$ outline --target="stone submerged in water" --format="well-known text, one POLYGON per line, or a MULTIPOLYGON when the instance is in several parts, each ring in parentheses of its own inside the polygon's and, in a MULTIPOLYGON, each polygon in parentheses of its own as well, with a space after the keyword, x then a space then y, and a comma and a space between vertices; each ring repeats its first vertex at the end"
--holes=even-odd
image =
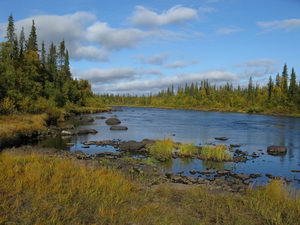
POLYGON ((108 125, 116 125, 121 123, 121 122, 118 118, 114 117, 112 117, 108 119, 104 122, 108 125))
POLYGON ((97 116, 94 118, 99 119, 106 119, 106 117, 104 116, 97 116))
POLYGON ((128 127, 124 126, 113 126, 109 129, 112 130, 128 130, 128 127))
POLYGON ((224 137, 215 137, 215 140, 226 141, 230 138, 224 137))
POLYGON ((267 149, 268 154, 273 155, 282 155, 286 154, 287 150, 288 149, 284 146, 269 146, 267 149))
POLYGON ((94 129, 82 129, 73 131, 65 130, 64 130, 61 132, 62 136, 67 136, 78 135, 93 134, 99 133, 94 129))

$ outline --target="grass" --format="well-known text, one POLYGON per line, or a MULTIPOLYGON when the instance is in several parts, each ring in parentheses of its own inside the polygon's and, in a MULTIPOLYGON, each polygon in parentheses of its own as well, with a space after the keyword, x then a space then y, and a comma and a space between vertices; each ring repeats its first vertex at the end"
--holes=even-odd
POLYGON ((46 126, 46 120, 48 116, 45 114, 33 115, 35 114, 11 114, 13 115, 0 116, 0 147, 3 146, 10 145, 16 143, 20 141, 24 138, 29 138, 33 136, 33 135, 42 131, 46 129, 45 124, 46 126))
POLYGON ((230 155, 228 150, 226 146, 222 145, 218 145, 216 146, 203 146, 200 153, 200 158, 203 160, 208 160, 220 162, 223 161, 228 161, 232 160, 232 156, 230 155))
POLYGON ((222 194, 212 194, 199 187, 163 185, 153 189, 142 189, 139 184, 117 171, 101 168, 89 168, 69 160, 37 155, 15 155, 8 153, 2 153, 0 157, 0 224, 41 224, 45 225, 56 224, 91 224, 114 225, 133 224, 142 225, 176 225, 203 224, 207 225, 218 224, 230 225, 243 224, 262 225, 300 225, 300 197, 291 198, 288 191, 282 182, 277 180, 262 188, 250 190, 244 195, 222 194))
POLYGON ((167 138, 163 140, 157 140, 155 143, 148 146, 149 153, 156 159, 160 161, 165 161, 169 159, 171 159, 173 153, 174 145, 174 144, 171 138, 167 138))
POLYGON ((193 144, 187 143, 183 144, 180 144, 178 150, 179 148, 179 152, 181 156, 186 157, 193 156, 199 153, 199 149, 193 144))

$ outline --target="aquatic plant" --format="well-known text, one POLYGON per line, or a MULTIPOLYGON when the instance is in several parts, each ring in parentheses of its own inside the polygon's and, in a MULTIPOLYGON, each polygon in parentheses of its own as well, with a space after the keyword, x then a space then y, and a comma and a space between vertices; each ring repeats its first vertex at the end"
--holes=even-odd
POLYGON ((158 140, 153 144, 148 145, 147 147, 149 151, 150 154, 156 159, 160 161, 165 161, 169 159, 171 159, 173 152, 174 147, 174 143, 171 138, 167 138, 163 140, 158 140))
POLYGON ((204 160, 219 161, 230 161, 232 158, 226 146, 222 145, 213 146, 205 145, 207 146, 203 146, 200 152, 200 158, 204 160))
POLYGON ((182 143, 184 144, 180 144, 178 148, 179 152, 180 155, 184 157, 194 156, 194 155, 198 154, 199 150, 200 149, 193 144, 189 143, 182 143))

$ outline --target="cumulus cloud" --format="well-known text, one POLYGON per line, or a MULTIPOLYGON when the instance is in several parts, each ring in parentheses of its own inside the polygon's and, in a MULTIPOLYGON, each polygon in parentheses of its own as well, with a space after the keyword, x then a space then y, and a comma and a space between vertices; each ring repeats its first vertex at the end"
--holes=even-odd
POLYGON ((180 24, 188 20, 195 19, 198 17, 198 13, 196 9, 184 7, 180 5, 176 5, 168 10, 164 11, 160 14, 150 10, 142 6, 136 6, 136 9, 132 16, 128 20, 133 24, 137 26, 146 27, 157 27, 176 24, 180 24))
POLYGON ((224 28, 220 28, 215 31, 217 33, 215 34, 222 35, 227 35, 235 33, 242 31, 242 29, 234 27, 222 27, 224 28))
POLYGON ((272 74, 278 71, 278 62, 277 60, 269 59, 255 59, 257 60, 252 60, 244 62, 240 64, 235 65, 235 67, 241 68, 242 70, 240 73, 241 79, 242 77, 249 78, 250 76, 255 77, 259 77, 272 74))
POLYGON ((287 20, 282 20, 268 21, 270 22, 263 21, 257 22, 257 25, 261 28, 262 28, 264 32, 270 32, 276 30, 283 30, 287 32, 290 31, 297 29, 300 29, 300 19, 285 19, 287 20))
POLYGON ((168 53, 160 53, 162 54, 158 54, 151 56, 148 57, 144 56, 138 56, 138 57, 142 63, 156 65, 161 65, 166 61, 170 54, 168 53))
POLYGON ((120 82, 125 80, 126 81, 138 79, 151 75, 158 75, 162 74, 161 71, 157 70, 149 69, 151 70, 138 69, 130 67, 121 67, 119 68, 109 68, 105 69, 93 68, 82 72, 74 70, 76 77, 89 80, 92 84, 96 84, 101 83, 102 85, 106 85, 113 82, 120 82))
POLYGON ((148 35, 144 32, 138 29, 118 29, 112 28, 106 23, 101 22, 97 22, 92 25, 92 26, 88 27, 87 32, 87 38, 89 41, 97 43, 104 47, 108 49, 120 49, 130 47, 137 45, 139 41, 140 41, 148 35))
POLYGON ((191 65, 199 63, 196 61, 176 61, 165 65, 166 68, 173 69, 183 68, 191 65))
POLYGON ((188 74, 178 75, 170 77, 165 77, 157 79, 147 80, 136 80, 125 82, 119 83, 112 85, 99 86, 95 86, 95 92, 119 92, 124 93, 128 92, 132 93, 133 92, 138 93, 136 92, 141 92, 145 93, 146 92, 157 91, 172 85, 179 86, 185 83, 189 83, 203 80, 205 79, 216 82, 220 82, 233 81, 238 79, 237 75, 233 73, 229 72, 221 71, 207 71, 207 72, 192 74, 188 74))
POLYGON ((102 49, 97 48, 93 46, 78 46, 78 47, 74 49, 72 56, 73 57, 77 59, 85 59, 95 61, 93 60, 100 61, 108 61, 108 52, 102 49))

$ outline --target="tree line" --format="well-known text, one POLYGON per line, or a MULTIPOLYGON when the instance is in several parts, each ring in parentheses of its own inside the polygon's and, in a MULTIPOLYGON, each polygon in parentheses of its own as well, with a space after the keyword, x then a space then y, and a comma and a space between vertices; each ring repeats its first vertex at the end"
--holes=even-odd
POLYGON ((130 105, 149 106, 160 107, 183 108, 232 111, 237 111, 253 113, 267 113, 290 114, 295 114, 300 113, 300 83, 297 82, 296 73, 293 67, 291 71, 291 74, 289 74, 287 65, 284 65, 283 70, 281 74, 278 73, 275 77, 270 76, 267 84, 265 85, 254 84, 252 77, 249 80, 248 86, 244 87, 239 86, 234 86, 230 83, 226 83, 225 85, 218 85, 212 84, 207 80, 196 82, 175 88, 172 86, 154 95, 151 94, 147 96, 121 95, 115 95, 105 94, 100 96, 102 101, 106 104, 111 105, 130 105))
POLYGON ((39 47, 38 43, 37 32, 34 19, 32 22, 31 30, 27 38, 23 27, 17 36, 16 29, 13 16, 11 14, 8 19, 7 31, 4 41, 0 43, 0 114, 6 114, 16 112, 22 112, 37 113, 44 112, 46 108, 53 107, 61 108, 70 105, 84 106, 88 104, 89 100, 93 95, 90 83, 86 80, 81 80, 73 79, 70 69, 69 54, 64 40, 57 46, 52 42, 47 49, 44 40, 39 47))

